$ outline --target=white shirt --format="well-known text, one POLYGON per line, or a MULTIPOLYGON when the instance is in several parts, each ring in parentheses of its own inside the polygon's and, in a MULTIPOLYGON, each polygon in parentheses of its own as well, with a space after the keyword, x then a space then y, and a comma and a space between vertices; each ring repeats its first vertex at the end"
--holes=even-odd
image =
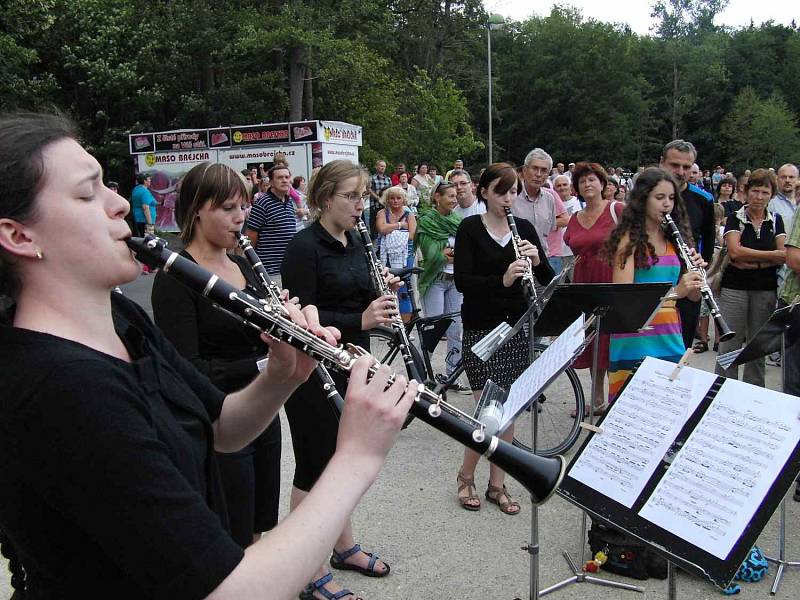
POLYGON ((484 214, 486 213, 486 207, 484 203, 475 198, 473 204, 466 208, 462 208, 459 204, 452 211, 461 216, 462 220, 470 216, 484 214))
MULTIPOLYGON (((582 209, 581 203, 576 196, 572 196, 566 201, 564 201, 564 205, 567 211, 570 216, 576 213, 582 209)), ((562 256, 571 256, 574 254, 565 241, 562 245, 562 256)), ((563 232, 567 226, 560 228, 563 232)))

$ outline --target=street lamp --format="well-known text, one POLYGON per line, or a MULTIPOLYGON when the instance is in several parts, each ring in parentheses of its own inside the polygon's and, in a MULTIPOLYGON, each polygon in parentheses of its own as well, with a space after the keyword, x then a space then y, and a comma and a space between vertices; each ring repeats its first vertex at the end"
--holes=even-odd
POLYGON ((488 19, 486 24, 487 32, 487 54, 488 76, 488 163, 492 165, 493 159, 493 145, 492 122, 492 77, 491 54, 491 31, 502 27, 505 21, 501 14, 491 14, 488 19))

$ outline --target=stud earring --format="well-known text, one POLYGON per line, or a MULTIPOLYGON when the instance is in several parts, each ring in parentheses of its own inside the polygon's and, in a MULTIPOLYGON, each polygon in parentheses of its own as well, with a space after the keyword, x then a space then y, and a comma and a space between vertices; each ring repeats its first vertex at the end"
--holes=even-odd
POLYGON ((37 247, 35 251, 35 255, 38 260, 42 260, 44 257, 43 253, 41 249, 37 247))

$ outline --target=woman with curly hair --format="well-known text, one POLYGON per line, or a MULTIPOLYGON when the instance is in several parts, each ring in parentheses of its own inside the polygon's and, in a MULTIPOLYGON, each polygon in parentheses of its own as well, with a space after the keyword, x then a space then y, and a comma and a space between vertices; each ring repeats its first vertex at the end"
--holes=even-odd
MULTIPOLYGON (((668 213, 678 226, 687 245, 692 246, 687 216, 676 181, 670 173, 660 168, 649 168, 639 175, 623 212, 621 221, 606 243, 605 252, 612 267, 614 283, 638 283, 669 282, 674 285, 673 296, 698 301, 703 280, 699 273, 685 271, 672 241, 662 227, 663 216, 668 213)), ((648 330, 638 333, 612 335, 609 348, 609 403, 613 402, 638 361, 647 356, 678 362, 684 351, 680 316, 675 306, 675 300, 663 303, 648 330)))

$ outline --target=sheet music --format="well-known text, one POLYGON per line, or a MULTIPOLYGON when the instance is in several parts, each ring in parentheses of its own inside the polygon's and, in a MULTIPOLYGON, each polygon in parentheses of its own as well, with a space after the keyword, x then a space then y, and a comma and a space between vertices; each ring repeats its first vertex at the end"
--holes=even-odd
POLYGON ((611 408, 602 425, 603 433, 594 435, 569 472, 569 476, 583 483, 629 508, 633 505, 689 417, 709 390, 716 378, 714 374, 684 367, 675 381, 668 380, 677 365, 655 358, 647 357, 611 408))
POLYGON ((726 380, 709 408, 640 512, 642 517, 682 538, 721 559, 726 558, 760 506, 773 482, 777 478, 800 438, 797 398, 734 380, 726 380))
POLYGON ((576 352, 585 339, 584 322, 584 316, 580 315, 566 330, 551 343, 548 347, 523 373, 512 385, 505 403, 500 431, 504 432, 512 422, 516 415, 520 413, 534 397, 538 396, 547 383, 574 358, 576 352))

